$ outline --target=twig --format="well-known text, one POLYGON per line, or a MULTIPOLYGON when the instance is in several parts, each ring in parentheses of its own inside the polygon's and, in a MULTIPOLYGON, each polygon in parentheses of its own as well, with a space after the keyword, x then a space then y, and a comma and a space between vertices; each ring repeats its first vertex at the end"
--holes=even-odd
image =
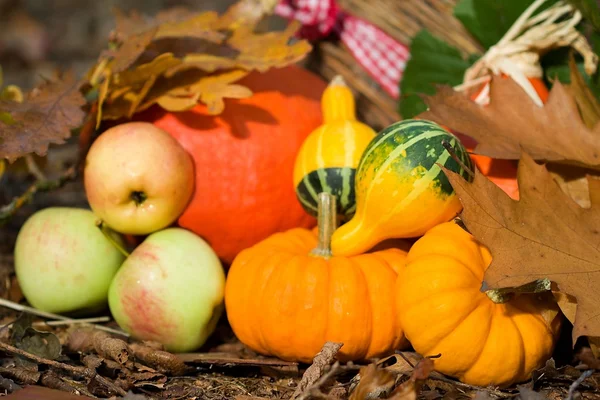
POLYGON ((328 381, 341 370, 339 361, 336 361, 331 367, 329 371, 323 375, 315 382, 304 390, 304 392, 299 396, 294 399, 299 400, 303 400, 311 397, 324 398, 328 397, 319 389, 328 381))
POLYGON ((70 365, 55 361, 46 359, 35 355, 15 347, 3 342, 0 342, 0 349, 10 353, 22 356, 36 362, 36 363, 45 365, 83 376, 90 379, 95 379, 109 390, 112 391, 121 396, 125 396, 127 393, 123 390, 93 370, 89 368, 78 366, 70 365))
POLYGON ((38 321, 31 324, 34 326, 59 326, 66 325, 87 324, 101 322, 109 322, 111 317, 105 316, 97 317, 77 319, 69 319, 53 321, 38 321))
MULTIPOLYGON (((0 298, 0 305, 14 310, 24 312, 41 317, 50 319, 54 320, 67 321, 75 321, 75 320, 64 316, 48 312, 43 311, 27 306, 16 303, 6 299, 0 298)), ((116 334, 128 337, 130 335, 120 330, 114 329, 100 325, 92 325, 97 329, 116 334)))
POLYGON ((38 181, 44 181, 48 179, 46 177, 39 167, 33 158, 33 155, 30 153, 25 156, 25 161, 28 169, 30 173, 34 176, 35 176, 38 181))
POLYGON ((583 372, 579 378, 571 384, 570 388, 569 386, 568 396, 566 400, 573 400, 573 397, 576 389, 580 386, 583 381, 589 377, 594 373, 594 369, 590 369, 583 372))
POLYGON ((23 205, 31 200, 37 192, 45 192, 60 188, 69 181, 73 180, 77 175, 75 167, 71 167, 55 180, 38 180, 31 185, 24 193, 14 199, 8 204, 0 208, 0 225, 6 223, 23 205))
POLYGON ((313 386, 314 383, 319 381, 327 367, 332 364, 343 343, 330 342, 326 342, 321 349, 315 356, 312 363, 303 374, 302 378, 292 396, 292 399, 304 398, 309 387, 313 386))
POLYGON ((442 144, 446 150, 450 153, 450 155, 453 159, 455 161, 472 177, 473 177, 474 179, 475 175, 474 171, 469 168, 469 167, 465 165, 463 161, 459 159, 454 149, 446 139, 442 140, 442 144))

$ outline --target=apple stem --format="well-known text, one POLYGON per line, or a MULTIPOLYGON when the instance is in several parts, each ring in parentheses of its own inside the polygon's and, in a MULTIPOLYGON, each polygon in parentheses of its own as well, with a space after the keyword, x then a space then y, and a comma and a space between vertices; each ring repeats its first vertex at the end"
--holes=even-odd
POLYGON ((106 225, 103 220, 97 220, 96 225, 101 231, 108 241, 118 250, 126 257, 129 257, 130 253, 113 238, 107 230, 107 229, 106 225))
POLYGON ((142 204, 147 198, 147 196, 144 192, 140 191, 135 191, 131 193, 130 198, 135 202, 136 206, 138 206, 142 204))

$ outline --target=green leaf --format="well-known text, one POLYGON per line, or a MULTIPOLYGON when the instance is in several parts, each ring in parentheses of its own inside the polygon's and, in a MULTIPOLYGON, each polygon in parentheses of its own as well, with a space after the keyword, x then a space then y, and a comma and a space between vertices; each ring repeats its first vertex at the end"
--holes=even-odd
POLYGON ((582 13, 583 17, 589 21, 593 25, 595 29, 600 31, 600 6, 597 0, 565 0, 569 3, 578 9, 582 13))
MULTIPOLYGON (((454 8, 454 15, 477 40, 487 49, 497 43, 504 35, 518 18, 535 0, 460 0, 454 8)), ((534 15, 550 6, 558 0, 549 0, 538 9, 534 15)))
POLYGON ((470 67, 478 56, 475 55, 466 60, 461 55, 460 51, 425 30, 421 30, 413 39, 410 46, 411 57, 407 63, 400 85, 401 97, 399 103, 399 111, 403 119, 411 118, 426 110, 426 105, 417 94, 434 94, 437 84, 459 85, 462 81, 465 70, 470 67))

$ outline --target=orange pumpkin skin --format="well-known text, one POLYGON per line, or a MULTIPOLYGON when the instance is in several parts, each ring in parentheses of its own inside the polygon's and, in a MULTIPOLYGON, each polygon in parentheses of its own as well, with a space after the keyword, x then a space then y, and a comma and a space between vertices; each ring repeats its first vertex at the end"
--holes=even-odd
POLYGON ((317 235, 315 230, 296 228, 285 232, 275 234, 238 255, 229 269, 225 291, 225 304, 230 325, 238 339, 256 352, 277 357, 285 360, 310 363, 326 341, 344 342, 338 356, 341 361, 360 360, 392 354, 394 350, 408 346, 398 322, 394 308, 394 289, 397 270, 404 265, 406 252, 396 248, 392 248, 351 257, 332 257, 328 259, 308 254, 317 244, 317 235))
POLYGON ((316 220, 305 212, 296 198, 293 182, 294 160, 305 138, 322 123, 321 96, 327 85, 323 79, 300 67, 293 65, 283 68, 270 70, 264 73, 253 72, 238 82, 252 90, 254 95, 245 99, 226 99, 223 114, 210 116, 202 103, 191 110, 176 113, 154 108, 138 115, 136 119, 151 121, 174 136, 193 157, 195 164, 195 191, 189 204, 177 223, 203 237, 226 264, 230 264, 237 253, 274 233, 296 227, 312 227, 316 220))
POLYGON ((491 261, 491 255, 488 249, 475 240, 473 236, 452 221, 435 226, 413 244, 408 254, 405 267, 399 272, 396 288, 396 308, 403 331, 415 350, 424 356, 442 354, 434 360, 434 367, 437 371, 455 377, 468 384, 480 386, 496 385, 503 387, 529 379, 534 370, 543 366, 552 353, 556 342, 562 321, 561 315, 555 303, 543 300, 534 295, 522 295, 502 304, 494 303, 481 289, 484 273, 491 261))

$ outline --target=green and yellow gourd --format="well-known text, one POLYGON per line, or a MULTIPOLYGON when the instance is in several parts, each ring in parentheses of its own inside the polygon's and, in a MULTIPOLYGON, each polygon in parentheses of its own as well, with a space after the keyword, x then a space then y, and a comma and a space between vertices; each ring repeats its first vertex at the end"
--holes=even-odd
POLYGON ((348 221, 354 213, 356 208, 354 187, 356 167, 365 148, 376 135, 374 130, 356 119, 355 102, 353 95, 341 76, 335 76, 323 93, 321 102, 324 122, 307 137, 302 145, 296 158, 293 179, 297 197, 307 213, 316 217, 318 208, 318 193, 326 192, 336 196, 337 204, 337 212, 340 222, 348 221))
POLYGON ((472 180, 471 176, 452 156, 443 144, 444 140, 450 145, 463 165, 472 171, 473 164, 465 148, 458 138, 434 122, 418 119, 410 119, 394 123, 381 131, 368 145, 363 153, 358 166, 355 179, 356 201, 356 212, 350 221, 338 228, 333 234, 331 243, 333 255, 346 256, 363 253, 385 239, 394 238, 412 238, 421 236, 432 227, 455 217, 462 208, 460 201, 440 165, 459 174, 467 180, 472 180))

